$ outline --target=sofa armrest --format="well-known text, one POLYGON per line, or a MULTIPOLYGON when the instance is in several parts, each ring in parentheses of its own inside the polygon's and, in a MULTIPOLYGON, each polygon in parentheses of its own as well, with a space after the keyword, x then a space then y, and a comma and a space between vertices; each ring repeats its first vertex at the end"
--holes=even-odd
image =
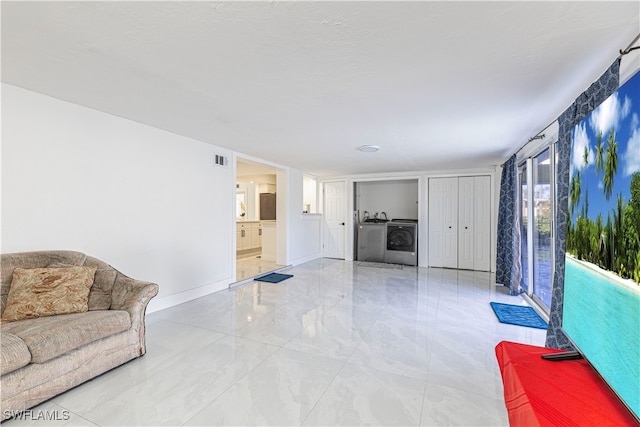
POLYGON ((146 352, 145 339, 145 316, 146 308, 149 302, 158 292, 158 285, 154 283, 137 280, 128 277, 118 272, 113 288, 111 298, 111 310, 126 310, 130 315, 132 324, 132 328, 138 332, 140 345, 140 356, 146 352))

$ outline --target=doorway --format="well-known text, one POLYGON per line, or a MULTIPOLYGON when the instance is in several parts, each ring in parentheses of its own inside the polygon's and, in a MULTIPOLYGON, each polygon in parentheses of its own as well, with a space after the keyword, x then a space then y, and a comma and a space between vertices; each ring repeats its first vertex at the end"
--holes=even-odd
POLYGON ((243 159, 237 159, 236 164, 236 267, 236 282, 256 277, 283 267, 276 262, 277 219, 276 206, 277 182, 277 169, 273 167, 243 159))

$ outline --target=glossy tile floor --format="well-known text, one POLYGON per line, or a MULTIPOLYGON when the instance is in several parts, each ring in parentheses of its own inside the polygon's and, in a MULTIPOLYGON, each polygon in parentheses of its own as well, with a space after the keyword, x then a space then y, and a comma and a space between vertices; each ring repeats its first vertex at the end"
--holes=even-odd
MULTIPOLYGON (((509 425, 502 398, 502 384, 493 349, 501 339, 543 345, 545 337, 543 330, 500 324, 489 306, 490 301, 524 304, 520 297, 509 296, 493 284, 489 273, 408 267, 401 270, 360 266, 350 261, 319 259, 285 271, 294 277, 278 284, 254 282, 148 315, 146 355, 34 408, 71 416, 58 425, 261 425, 284 426, 372 425, 435 426, 448 425, 481 426, 509 425)), ((6 426, 30 424, 13 419, 6 426)))
POLYGON ((264 273, 267 273, 283 267, 285 266, 278 265, 274 262, 270 261, 266 261, 259 257, 260 253, 259 251, 254 253, 238 255, 236 261, 236 281, 239 282, 249 278, 255 277, 264 273))

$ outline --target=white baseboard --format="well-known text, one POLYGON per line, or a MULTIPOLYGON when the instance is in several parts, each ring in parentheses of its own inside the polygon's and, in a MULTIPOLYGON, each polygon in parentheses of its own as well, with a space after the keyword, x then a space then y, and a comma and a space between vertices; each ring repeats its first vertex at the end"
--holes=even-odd
POLYGON ((228 289, 229 283, 232 282, 232 278, 230 277, 219 281, 175 294, 159 298, 152 299, 148 305, 146 313, 148 314, 187 302, 218 291, 228 289))
POLYGON ((299 265, 304 263, 309 262, 322 257, 321 253, 317 253, 312 255, 311 255, 293 260, 291 260, 289 264, 293 266, 299 265))

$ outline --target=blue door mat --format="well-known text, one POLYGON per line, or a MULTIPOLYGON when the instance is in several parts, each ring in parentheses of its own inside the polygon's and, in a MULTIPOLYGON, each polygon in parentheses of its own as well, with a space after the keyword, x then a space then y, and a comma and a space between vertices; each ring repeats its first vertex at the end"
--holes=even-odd
POLYGON ((256 278, 253 280, 258 281, 272 283, 278 283, 289 278, 293 277, 293 275, 276 273, 272 273, 256 278))
POLYGON ((535 328, 542 329, 547 329, 547 323, 537 314, 533 308, 529 306, 513 305, 494 302, 489 302, 498 319, 502 323, 535 328))

